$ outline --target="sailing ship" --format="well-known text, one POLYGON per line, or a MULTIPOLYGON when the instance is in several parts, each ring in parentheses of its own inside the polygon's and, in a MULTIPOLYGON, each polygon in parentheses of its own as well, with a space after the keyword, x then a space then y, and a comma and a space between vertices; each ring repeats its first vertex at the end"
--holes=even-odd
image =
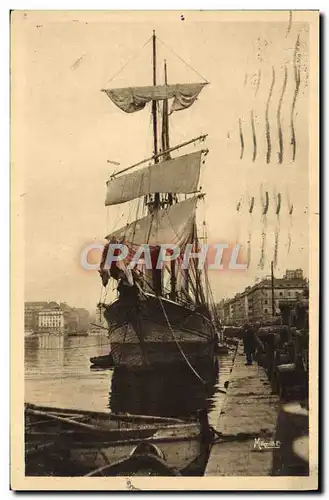
POLYGON ((117 281, 118 298, 111 303, 99 302, 100 307, 108 324, 111 353, 116 367, 148 369, 175 363, 187 363, 194 372, 197 366, 213 366, 215 359, 214 354, 218 339, 214 325, 214 307, 210 306, 212 296, 206 269, 200 269, 196 258, 190 258, 188 267, 183 265, 183 254, 189 244, 195 253, 200 247, 196 219, 197 205, 204 196, 198 186, 201 168, 208 150, 203 148, 177 157, 172 154, 182 148, 205 141, 206 134, 171 147, 169 135, 169 114, 191 107, 208 81, 198 83, 168 84, 166 62, 164 61, 164 84, 158 85, 156 64, 157 52, 157 37, 152 33, 153 86, 105 89, 105 93, 115 105, 128 114, 140 111, 150 102, 153 128, 153 156, 118 172, 107 181, 106 207, 138 199, 142 201, 144 213, 125 226, 106 236, 108 242, 105 246, 99 272, 104 286, 112 279, 117 281), (123 262, 112 262, 110 266, 106 266, 109 245, 124 243, 129 250, 127 259, 123 262), (150 250, 151 270, 139 263, 132 269, 127 263, 137 249, 147 245, 150 250), (162 246, 167 244, 179 246, 180 253, 177 259, 166 262, 161 270, 156 265, 162 246), (159 147, 159 125, 162 114, 161 147, 159 147), (152 161, 151 165, 138 169, 143 163, 152 161), (170 112, 168 101, 172 101, 170 112))

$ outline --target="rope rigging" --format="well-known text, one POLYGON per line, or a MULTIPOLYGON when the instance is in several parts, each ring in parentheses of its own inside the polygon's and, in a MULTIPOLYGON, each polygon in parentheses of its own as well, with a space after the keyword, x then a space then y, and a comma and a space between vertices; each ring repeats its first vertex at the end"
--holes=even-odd
POLYGON ((202 78, 205 83, 209 83, 209 81, 204 77, 192 66, 180 56, 168 45, 158 36, 157 35, 157 40, 161 43, 176 57, 188 67, 193 71, 201 78, 202 78))
POLYGON ((137 57, 137 56, 148 43, 152 40, 152 35, 132 56, 108 81, 108 83, 109 83, 115 79, 130 63, 131 61, 137 57))
POLYGON ((164 307, 160 295, 158 298, 169 329, 172 335, 179 350, 187 364, 198 379, 204 384, 206 384, 206 382, 197 372, 191 364, 186 356, 179 343, 172 328, 168 317, 164 307))

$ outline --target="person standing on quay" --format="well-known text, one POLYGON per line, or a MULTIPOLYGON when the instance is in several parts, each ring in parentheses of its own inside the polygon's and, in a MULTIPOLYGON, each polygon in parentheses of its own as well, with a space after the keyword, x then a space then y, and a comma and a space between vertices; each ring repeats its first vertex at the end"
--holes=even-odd
POLYGON ((244 351, 246 355, 246 361, 245 365, 248 366, 252 365, 255 349, 255 335, 253 330, 251 326, 245 323, 244 328, 243 339, 244 347, 244 351))

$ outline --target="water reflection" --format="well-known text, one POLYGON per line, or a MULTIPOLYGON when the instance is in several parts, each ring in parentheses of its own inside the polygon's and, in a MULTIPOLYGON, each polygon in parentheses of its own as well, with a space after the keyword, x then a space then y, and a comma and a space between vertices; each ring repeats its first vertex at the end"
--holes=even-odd
POLYGON ((99 411, 106 409, 108 402, 108 391, 109 371, 94 373, 90 371, 90 357, 107 354, 109 350, 108 340, 106 336, 73 337, 59 336, 52 334, 46 335, 34 335, 25 338, 25 400, 34 404, 99 411))
POLYGON ((42 334, 40 335, 35 335, 25 338, 25 367, 30 368, 33 373, 37 374, 43 371, 43 366, 45 362, 50 361, 50 367, 58 372, 62 371, 64 363, 64 356, 65 338, 63 335, 47 334, 42 334), (51 353, 51 358, 52 359, 48 359, 47 353, 51 353))
POLYGON ((209 411, 218 380, 218 364, 213 369, 198 371, 205 383, 199 380, 189 367, 171 368, 154 371, 142 372, 131 372, 120 369, 115 369, 112 376, 109 405, 113 412, 121 412, 135 414, 185 418, 195 415, 200 408, 209 411))
POLYGON ((108 354, 109 346, 106 335, 83 337, 60 337, 53 335, 34 336, 25 337, 25 400, 34 404, 99 411, 103 411, 109 408, 113 412, 122 413, 144 414, 185 418, 194 415, 198 409, 207 409, 212 426, 216 423, 225 393, 224 385, 232 365, 232 354, 225 355, 213 369, 208 371, 201 370, 200 374, 206 383, 201 383, 187 365, 176 369, 170 368, 166 370, 142 373, 117 370, 90 370, 90 357, 108 354))

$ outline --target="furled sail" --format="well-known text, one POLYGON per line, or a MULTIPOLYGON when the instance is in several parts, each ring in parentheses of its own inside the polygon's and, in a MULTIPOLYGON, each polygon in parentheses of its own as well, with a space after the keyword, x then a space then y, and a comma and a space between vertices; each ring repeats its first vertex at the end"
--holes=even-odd
POLYGON ((110 180, 107 183, 107 192, 105 205, 113 205, 126 202, 141 196, 158 192, 191 193, 197 190, 200 172, 202 150, 165 161, 110 180))
POLYGON ((164 85, 138 87, 133 87, 113 89, 102 89, 108 96, 119 108, 127 113, 130 113, 138 111, 144 108, 147 103, 153 100, 157 100, 174 99, 170 112, 185 109, 191 106, 197 98, 202 89, 206 83, 188 83, 184 84, 164 85))
POLYGON ((198 196, 195 196, 171 206, 166 209, 154 211, 154 213, 146 216, 106 236, 106 239, 112 242, 124 243, 128 245, 138 245, 148 244, 151 246, 157 246, 163 244, 171 244, 182 245, 187 241, 194 227, 195 213, 198 196))

